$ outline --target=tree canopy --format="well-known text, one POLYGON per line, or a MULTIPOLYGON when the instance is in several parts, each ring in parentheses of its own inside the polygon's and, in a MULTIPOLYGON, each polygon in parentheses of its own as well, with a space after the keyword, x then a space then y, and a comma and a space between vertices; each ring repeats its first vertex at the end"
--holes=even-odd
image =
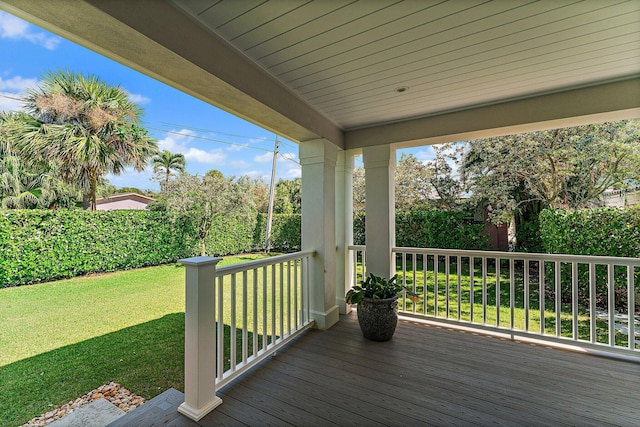
POLYGON ((119 175, 129 166, 138 171, 144 170, 148 161, 157 151, 156 143, 137 122, 143 110, 135 104, 124 89, 106 84, 96 76, 59 70, 45 75, 39 87, 28 89, 23 100, 25 113, 17 115, 6 121, 3 126, 15 149, 30 166, 51 164, 64 182, 77 186, 82 192, 84 204, 95 211, 96 191, 101 179, 108 173, 119 175))
POLYGON ((468 144, 462 160, 461 169, 467 190, 477 201, 490 205, 492 218, 496 221, 504 221, 531 205, 548 206, 559 208, 577 208, 595 205, 605 190, 616 187, 622 187, 640 178, 640 122, 635 120, 590 125, 528 133, 471 141, 468 144))

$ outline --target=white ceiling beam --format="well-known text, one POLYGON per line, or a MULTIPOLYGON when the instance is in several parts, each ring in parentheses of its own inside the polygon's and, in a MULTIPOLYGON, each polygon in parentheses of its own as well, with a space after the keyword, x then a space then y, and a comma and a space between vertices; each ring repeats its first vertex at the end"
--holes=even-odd
POLYGON ((389 143, 393 143, 399 148, 459 141, 541 130, 640 117, 640 77, 632 79, 576 89, 491 105, 472 108, 454 112, 347 131, 345 135, 345 149, 353 149, 389 143))

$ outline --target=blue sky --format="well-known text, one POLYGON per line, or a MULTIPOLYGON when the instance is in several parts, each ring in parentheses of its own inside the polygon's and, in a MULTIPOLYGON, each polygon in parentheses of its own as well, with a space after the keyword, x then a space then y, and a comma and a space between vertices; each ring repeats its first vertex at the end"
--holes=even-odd
MULTIPOLYGON (((184 154, 187 161, 187 172, 203 174, 212 169, 218 169, 226 176, 237 176, 244 175, 269 181, 276 135, 270 132, 203 102, 111 60, 37 27, 0 10, 0 110, 18 110, 21 104, 12 98, 19 97, 26 87, 35 87, 46 72, 62 69, 96 75, 108 84, 122 86, 145 111, 142 124, 158 142, 160 148, 184 154)), ((297 143, 281 138, 281 154, 278 159, 277 177, 284 179, 300 177, 300 169, 297 143)), ((117 187, 130 186, 146 189, 159 190, 158 182, 151 180, 152 172, 149 167, 143 174, 131 171, 119 176, 108 176, 109 181, 117 187)), ((433 151, 428 147, 410 150, 422 161, 433 159, 433 151)))

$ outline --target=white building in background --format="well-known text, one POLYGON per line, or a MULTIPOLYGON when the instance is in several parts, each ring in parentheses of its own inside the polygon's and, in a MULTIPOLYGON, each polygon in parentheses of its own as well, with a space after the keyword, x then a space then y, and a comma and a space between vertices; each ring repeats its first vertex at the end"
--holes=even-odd
POLYGON ((608 190, 603 193, 603 201, 605 206, 610 207, 623 207, 634 206, 640 203, 640 186, 631 189, 615 190, 608 190))
POLYGON ((146 209, 147 205, 155 200, 153 198, 135 193, 125 193, 123 194, 117 194, 104 198, 100 198, 96 199, 96 210, 119 210, 142 209, 146 209))

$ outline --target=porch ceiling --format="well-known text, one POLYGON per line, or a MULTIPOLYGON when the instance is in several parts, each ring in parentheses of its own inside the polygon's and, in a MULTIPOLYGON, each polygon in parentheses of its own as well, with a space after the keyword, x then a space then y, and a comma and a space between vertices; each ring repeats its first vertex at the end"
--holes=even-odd
POLYGON ((143 0, 67 0, 58 3, 45 0, 0 0, 0 7, 220 107, 297 141, 323 137, 346 149, 391 142, 407 143, 432 142, 463 136, 545 127, 589 121, 640 116, 640 1, 451 1, 343 1, 181 0, 165 1, 143 0))

